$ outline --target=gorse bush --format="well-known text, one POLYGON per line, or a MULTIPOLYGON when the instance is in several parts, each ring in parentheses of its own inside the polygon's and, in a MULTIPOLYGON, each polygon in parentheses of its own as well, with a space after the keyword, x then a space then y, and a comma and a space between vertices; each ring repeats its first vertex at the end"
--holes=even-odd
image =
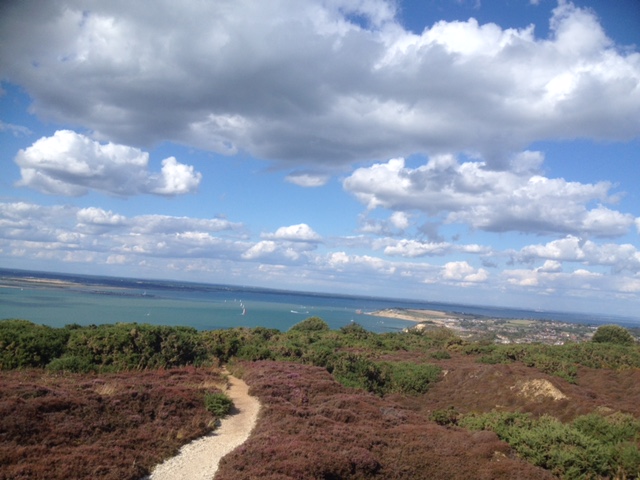
POLYGON ((114 371, 132 369, 159 368, 168 368, 201 363, 205 357, 205 353, 201 346, 197 330, 187 327, 174 327, 137 324, 119 323, 71 330, 66 350, 67 355, 86 361, 104 371, 109 370, 114 371))
POLYGON ((605 325, 598 328, 592 338, 592 341, 598 343, 611 343, 619 345, 632 345, 635 343, 635 339, 629 331, 617 325, 605 325))
POLYGON ((226 394, 221 392, 215 393, 205 393, 204 401, 206 409, 214 415, 220 418, 224 417, 230 413, 233 407, 233 401, 226 394))
POLYGON ((640 454, 637 444, 640 422, 630 415, 618 414, 607 417, 595 414, 578 417, 572 423, 564 424, 552 417, 544 415, 537 419, 527 414, 508 412, 493 412, 482 414, 471 414, 457 419, 457 425, 474 430, 491 430, 510 445, 518 454, 533 464, 549 470, 556 475, 564 479, 603 478, 637 478, 640 474, 640 454))
POLYGON ((291 327, 290 331, 293 332, 299 331, 300 332, 314 332, 329 331, 330 329, 327 323, 318 317, 311 317, 291 327))
POLYGON ((407 362, 394 362, 385 364, 389 377, 388 386, 386 390, 397 393, 410 394, 421 394, 426 392, 432 384, 439 380, 441 369, 435 365, 425 364, 418 364, 407 362))
POLYGON ((460 413, 452 406, 446 409, 439 409, 434 411, 430 414, 429 419, 441 425, 446 426, 450 426, 457 425, 460 417, 460 413))
POLYGON ((334 356, 328 369, 332 372, 335 378, 342 384, 348 387, 356 388, 360 388, 373 393, 382 394, 387 391, 388 379, 385 371, 377 364, 369 359, 365 356, 352 353, 345 353, 334 356))
POLYGON ((0 369, 7 369, 34 367, 46 367, 52 371, 86 372, 91 371, 113 371, 152 368, 168 368, 203 363, 208 357, 197 330, 187 327, 175 327, 128 323, 107 324, 98 326, 80 327, 76 325, 56 329, 22 320, 0 320, 0 369))
POLYGON ((0 369, 5 370, 29 367, 43 367, 51 361, 64 353, 70 333, 69 329, 56 329, 41 325, 37 325, 25 320, 5 320, 0 322, 0 369))
POLYGON ((46 369, 51 372, 83 373, 96 372, 98 371, 98 367, 86 358, 84 358, 72 355, 64 355, 64 356, 54 359, 46 365, 46 369))
POLYGON ((558 345, 542 345, 538 344, 522 345, 493 345, 482 348, 466 347, 465 352, 469 354, 482 354, 480 362, 491 364, 508 363, 518 361, 527 366, 533 367, 545 373, 558 376, 572 383, 577 382, 577 367, 582 366, 599 369, 604 368, 616 370, 633 367, 640 368, 640 350, 635 344, 626 345, 609 342, 586 342, 588 343, 558 345))

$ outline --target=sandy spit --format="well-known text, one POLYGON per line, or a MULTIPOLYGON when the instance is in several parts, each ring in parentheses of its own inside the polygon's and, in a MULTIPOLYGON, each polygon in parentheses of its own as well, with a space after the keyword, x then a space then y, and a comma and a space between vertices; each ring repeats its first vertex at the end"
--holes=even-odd
POLYGON ((182 447, 178 455, 165 461, 154 468, 150 476, 142 480, 211 480, 217 471, 219 462, 222 457, 243 443, 249 436, 257 421, 260 408, 260 404, 258 400, 248 394, 248 387, 245 382, 235 377, 229 376, 230 385, 227 394, 233 400, 235 409, 234 413, 222 420, 220 426, 213 432, 182 447))
POLYGON ((367 314, 374 316, 398 319, 416 322, 418 323, 428 321, 435 323, 441 323, 448 318, 452 316, 446 312, 442 311, 418 309, 403 309, 391 308, 375 311, 367 314))

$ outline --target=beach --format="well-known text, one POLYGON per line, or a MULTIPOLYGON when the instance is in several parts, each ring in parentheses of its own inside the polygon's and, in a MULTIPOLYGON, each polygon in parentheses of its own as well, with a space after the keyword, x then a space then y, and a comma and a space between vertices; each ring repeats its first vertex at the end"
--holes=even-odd
POLYGON ((388 308, 367 313, 374 316, 414 322, 419 323, 428 322, 444 326, 447 319, 457 319, 457 316, 444 311, 425 309, 388 308))

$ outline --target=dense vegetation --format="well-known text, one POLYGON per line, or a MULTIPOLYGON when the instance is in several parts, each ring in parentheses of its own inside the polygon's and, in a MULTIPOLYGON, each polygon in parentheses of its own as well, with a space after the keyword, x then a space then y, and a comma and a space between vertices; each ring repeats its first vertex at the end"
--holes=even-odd
POLYGON ((53 375, 40 369, 0 371, 0 480, 65 480, 72 479, 139 480, 165 458, 176 454, 182 444, 205 434, 214 428, 216 416, 206 409, 204 398, 221 392, 216 385, 224 385, 224 379, 210 370, 187 367, 168 370, 153 370, 100 374, 53 375))
MULTIPOLYGON (((617 326, 600 327, 591 342, 562 345, 504 345, 464 341, 447 329, 437 328, 420 332, 374 334, 353 323, 333 331, 320 319, 313 316, 285 332, 260 327, 199 332, 192 328, 129 324, 118 324, 54 329, 22 320, 0 320, 0 368, 8 380, 15 369, 41 369, 40 379, 102 378, 127 372, 170 372, 188 366, 192 372, 213 372, 223 363, 245 376, 253 391, 267 407, 262 426, 244 448, 257 458, 272 458, 272 466, 278 464, 278 454, 288 459, 269 476, 257 463, 249 467, 233 456, 222 470, 221 478, 299 478, 301 471, 316 472, 304 478, 410 478, 428 463, 432 478, 455 478, 476 472, 476 478, 511 478, 540 478, 544 470, 562 478, 640 478, 640 405, 640 348, 629 331, 617 326), (562 389, 562 398, 539 397, 524 387, 533 380, 562 389), (458 442, 450 454, 436 453, 438 443, 458 442), (399 455, 409 463, 401 466, 393 455, 399 455), (528 460, 535 470, 529 470, 519 459, 528 460), (350 438, 353 442, 348 455, 344 452, 350 438), (457 465, 453 470, 447 466, 454 458, 457 465), (300 450, 293 460, 287 452, 300 450), (276 436, 283 446, 276 448, 276 436)), ((0 441, 14 449, 33 448, 44 440, 36 434, 21 440, 17 428, 1 424, 21 408, 41 397, 56 402, 57 408, 37 406, 33 418, 48 419, 47 412, 76 413, 98 407, 95 388, 82 407, 47 393, 39 394, 35 381, 32 392, 4 390, 0 403, 0 441), (14 432, 10 439, 3 431, 14 432)), ((216 388, 198 388, 189 393, 191 399, 178 408, 220 418, 233 408, 228 398, 216 388)), ((130 444, 137 467, 119 478, 134 478, 130 472, 142 472, 157 456, 133 452, 151 448, 120 432, 119 438, 130 444)), ((118 399, 122 402, 154 403, 151 396, 161 395, 170 404, 186 394, 175 391, 138 392, 118 399)), ((140 425, 157 422, 157 412, 131 413, 140 425)), ((24 465, 25 459, 1 452, 0 465, 24 465)), ((212 423, 203 421, 182 435, 184 440, 211 427, 212 423)), ((89 441, 62 437, 55 442, 82 445, 89 441)), ((83 478, 110 478, 96 472, 83 478)), ((164 456, 174 444, 158 451, 164 456)), ((29 475, 10 478, 44 478, 29 475)))

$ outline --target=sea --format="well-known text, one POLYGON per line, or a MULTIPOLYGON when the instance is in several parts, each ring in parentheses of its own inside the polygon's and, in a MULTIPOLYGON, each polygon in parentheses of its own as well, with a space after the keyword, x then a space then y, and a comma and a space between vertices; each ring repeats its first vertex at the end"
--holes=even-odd
POLYGON ((369 315, 374 311, 394 308, 438 310, 447 312, 470 314, 494 318, 511 318, 558 321, 591 325, 614 323, 629 327, 640 327, 637 319, 622 317, 607 317, 564 312, 537 311, 425 301, 303 292, 241 286, 211 284, 164 280, 153 280, 17 270, 0 268, 0 319, 18 318, 54 327, 76 324, 84 326, 116 323, 120 322, 192 327, 198 330, 213 330, 240 327, 263 327, 286 331, 294 325, 312 316, 320 317, 334 330, 354 322, 375 333, 399 331, 416 324, 412 322, 369 315))

